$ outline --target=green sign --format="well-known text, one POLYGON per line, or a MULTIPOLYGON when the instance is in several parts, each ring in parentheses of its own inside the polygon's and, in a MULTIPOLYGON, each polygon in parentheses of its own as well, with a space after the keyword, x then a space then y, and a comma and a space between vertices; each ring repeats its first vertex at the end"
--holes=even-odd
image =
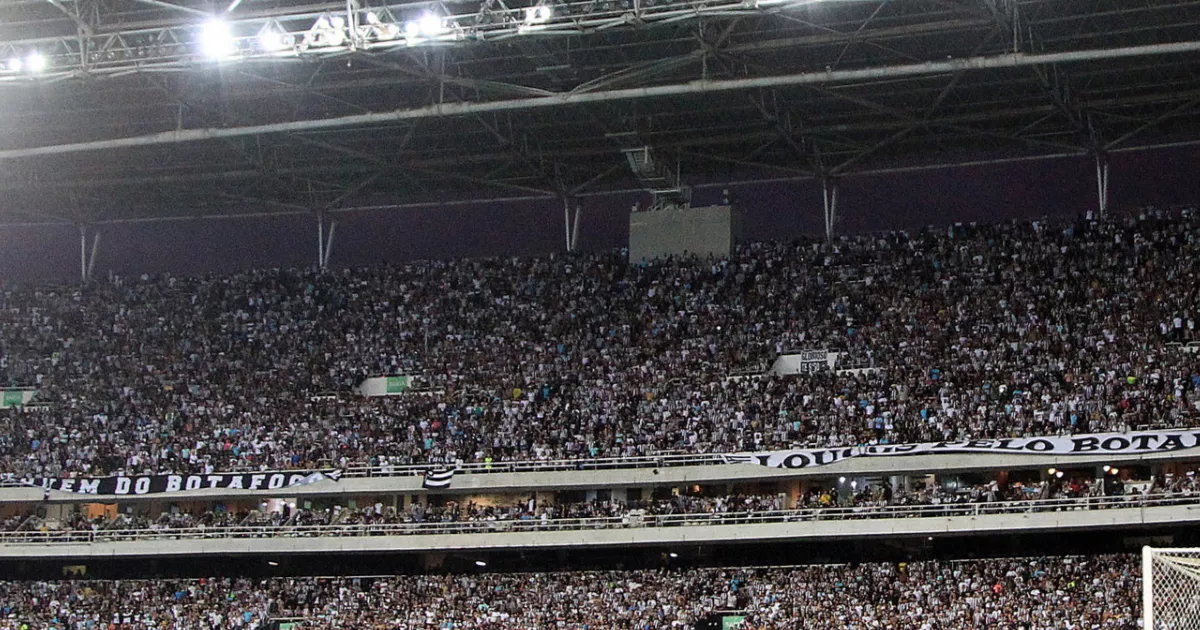
POLYGON ((26 401, 26 394, 31 392, 27 390, 3 390, 0 396, 0 408, 6 408, 22 406, 26 401))
POLYGON ((389 376, 386 380, 386 394, 393 394, 402 393, 411 387, 411 376, 389 376))
POLYGON ((279 630, 292 630, 298 628, 300 628, 300 624, 297 622, 288 622, 284 623, 279 623, 279 630))
POLYGON ((724 616, 722 619, 722 630, 733 630, 741 627, 745 620, 745 616, 724 616))

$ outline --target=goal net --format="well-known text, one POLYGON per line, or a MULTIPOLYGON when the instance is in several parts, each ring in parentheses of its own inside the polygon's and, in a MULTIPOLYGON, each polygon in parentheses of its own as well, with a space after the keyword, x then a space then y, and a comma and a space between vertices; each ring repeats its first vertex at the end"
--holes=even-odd
POLYGON ((1200 630, 1200 548, 1153 548, 1148 546, 1143 548, 1143 630, 1200 630))

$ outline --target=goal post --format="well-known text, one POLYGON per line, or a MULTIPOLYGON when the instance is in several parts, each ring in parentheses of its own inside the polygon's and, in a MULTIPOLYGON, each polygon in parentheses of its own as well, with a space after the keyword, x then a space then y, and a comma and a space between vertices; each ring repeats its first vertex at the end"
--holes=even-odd
POLYGON ((1157 548, 1145 546, 1142 551, 1143 630, 1200 630, 1200 548, 1157 548))

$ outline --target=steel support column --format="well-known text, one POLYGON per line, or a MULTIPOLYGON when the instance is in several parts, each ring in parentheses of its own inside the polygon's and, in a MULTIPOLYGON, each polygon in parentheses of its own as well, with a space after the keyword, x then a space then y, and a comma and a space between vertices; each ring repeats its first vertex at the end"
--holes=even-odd
POLYGON ((1109 167, 1107 156, 1101 152, 1095 154, 1097 186, 1098 188, 1098 207, 1099 217, 1103 218, 1107 215, 1109 200, 1109 167))
POLYGON ((87 238, 86 226, 81 223, 78 226, 80 237, 80 282, 86 282, 87 278, 87 238))
POLYGON ((825 234, 827 242, 832 242, 837 216, 838 184, 836 179, 828 178, 822 179, 822 193, 823 201, 825 234))
POLYGON ((575 251, 578 246, 579 231, 581 210, 581 206, 578 202, 575 208, 570 245, 570 250, 575 251))
POLYGON ((330 259, 333 241, 337 223, 336 221, 329 221, 328 234, 326 231, 327 212, 323 210, 317 213, 317 220, 318 228, 317 232, 318 242, 318 267, 322 269, 327 268, 330 259))
POLYGON ((101 234, 97 228, 92 237, 92 242, 91 251, 88 260, 85 277, 88 280, 94 277, 94 269, 98 252, 98 247, 101 235, 101 234))
POLYGON ((318 268, 324 268, 325 253, 324 246, 325 241, 324 232, 324 219, 322 215, 318 213, 317 217, 318 231, 317 229, 318 242, 318 268))
POLYGON ((568 197, 564 196, 562 198, 564 218, 565 247, 568 252, 573 251, 572 224, 570 210, 570 201, 568 197))
POLYGON ((336 230, 337 223, 335 220, 330 222, 329 228, 324 247, 323 257, 321 263, 321 268, 326 268, 328 267, 332 249, 332 245, 334 241, 334 237, 336 230))

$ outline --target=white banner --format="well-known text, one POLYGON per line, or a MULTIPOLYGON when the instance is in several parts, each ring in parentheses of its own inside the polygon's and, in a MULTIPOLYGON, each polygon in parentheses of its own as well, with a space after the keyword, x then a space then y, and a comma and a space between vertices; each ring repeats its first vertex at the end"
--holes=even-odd
POLYGON ((796 469, 825 465, 856 457, 875 457, 946 453, 996 453, 1038 455, 1131 455, 1188 449, 1200 445, 1200 429, 1097 434, 1048 437, 988 439, 948 442, 861 446, 838 448, 757 452, 723 455, 724 463, 747 463, 770 467, 796 469))
POLYGON ((835 369, 839 353, 831 352, 823 349, 806 350, 780 355, 776 358, 769 371, 774 374, 783 375, 806 374, 826 371, 835 369))

